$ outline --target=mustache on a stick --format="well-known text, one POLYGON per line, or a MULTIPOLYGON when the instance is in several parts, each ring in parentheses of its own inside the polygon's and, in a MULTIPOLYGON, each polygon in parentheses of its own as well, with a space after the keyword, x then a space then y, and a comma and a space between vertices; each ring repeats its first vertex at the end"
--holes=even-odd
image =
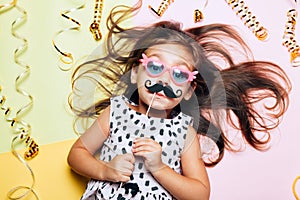
POLYGON ((151 81, 150 80, 146 80, 145 85, 146 88, 152 93, 156 93, 162 91, 163 91, 166 96, 170 98, 177 98, 181 96, 182 94, 182 92, 179 88, 175 93, 173 89, 169 86, 168 85, 164 86, 161 82, 151 85, 151 81))

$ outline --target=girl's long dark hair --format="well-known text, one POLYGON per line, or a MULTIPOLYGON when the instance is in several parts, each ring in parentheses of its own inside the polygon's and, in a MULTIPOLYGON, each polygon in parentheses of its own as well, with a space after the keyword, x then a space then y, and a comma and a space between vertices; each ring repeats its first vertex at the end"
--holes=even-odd
POLYGON ((108 35, 105 47, 106 55, 86 62, 77 67, 72 76, 73 91, 69 99, 69 103, 72 109, 79 118, 86 118, 97 117, 110 103, 110 96, 123 94, 137 104, 138 97, 135 86, 130 81, 130 72, 133 67, 138 66, 141 55, 147 48, 157 44, 179 44, 184 46, 192 53, 196 69, 200 72, 192 83, 195 88, 194 96, 188 101, 183 101, 180 105, 180 110, 186 114, 193 116, 195 121, 194 127, 200 135, 208 136, 218 146, 219 152, 218 158, 205 164, 210 167, 218 163, 223 157, 225 148, 234 150, 233 145, 226 134, 223 123, 231 124, 241 132, 244 139, 249 145, 258 150, 265 150, 270 139, 269 131, 277 127, 281 117, 288 107, 288 94, 291 88, 289 80, 284 71, 277 65, 271 62, 253 60, 250 49, 235 30, 230 26, 223 24, 211 24, 182 30, 180 23, 168 21, 162 21, 146 27, 123 28, 121 24, 124 20, 133 16, 139 9, 141 5, 141 1, 134 7, 118 6, 113 9, 107 20, 108 35), (87 98, 77 86, 81 79, 92 80, 96 85, 96 90, 91 91, 94 96, 96 91, 101 94, 96 101, 83 108, 79 102, 81 98, 87 98), (263 111, 256 107, 257 103, 270 98, 275 100, 271 106, 265 106, 263 111), (191 101, 197 102, 197 107, 191 107, 191 101), (264 133, 266 137, 261 137, 259 133, 264 133))

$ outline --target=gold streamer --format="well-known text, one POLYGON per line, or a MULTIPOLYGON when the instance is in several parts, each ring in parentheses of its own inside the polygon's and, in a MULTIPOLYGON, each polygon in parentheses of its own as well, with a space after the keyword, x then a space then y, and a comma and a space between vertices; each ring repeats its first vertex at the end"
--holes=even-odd
POLYGON ((102 36, 100 28, 101 19, 102 15, 103 5, 103 0, 95 0, 94 15, 94 19, 92 23, 89 28, 93 35, 95 40, 97 41, 101 40, 102 36))
POLYGON ((12 141, 11 147, 13 155, 20 161, 21 161, 30 172, 32 179, 32 183, 30 187, 26 186, 17 186, 11 189, 7 194, 7 196, 9 199, 16 200, 23 198, 32 193, 37 200, 39 200, 39 198, 37 194, 33 188, 34 188, 35 182, 35 176, 33 171, 26 161, 24 159, 15 149, 15 143, 16 143, 20 140, 24 140, 24 138, 28 138, 30 136, 21 134, 19 135, 14 137, 12 141), (19 190, 24 190, 26 191, 18 196, 14 196, 14 194, 19 190))
POLYGON ((12 24, 11 31, 13 36, 23 42, 14 52, 14 59, 15 63, 25 69, 20 75, 18 75, 15 81, 15 87, 17 92, 24 96, 29 98, 29 103, 24 106, 18 110, 16 114, 16 118, 20 115, 24 113, 32 107, 33 102, 33 98, 29 93, 24 90, 20 88, 20 85, 26 77, 28 77, 30 73, 30 66, 22 62, 18 59, 19 55, 23 53, 27 48, 28 46, 28 42, 25 38, 18 34, 15 30, 17 26, 27 20, 27 12, 19 6, 15 6, 15 7, 19 12, 23 14, 23 15, 17 18, 12 24))
POLYGON ((298 15, 297 10, 293 8, 294 9, 290 9, 287 13, 287 21, 285 25, 285 30, 283 35, 282 44, 284 46, 288 49, 288 51, 290 54, 290 61, 293 67, 297 67, 300 66, 300 47, 297 43, 295 35, 295 31, 297 16, 298 15))
POLYGON ((204 19, 204 14, 203 16, 202 9, 203 11, 206 7, 208 3, 208 0, 204 0, 205 2, 201 9, 195 9, 194 12, 194 21, 195 23, 200 22, 204 19))
POLYGON ((12 8, 16 5, 17 1, 18 0, 13 0, 12 2, 5 4, 0 5, 0 13, 8 10, 12 8))
POLYGON ((60 59, 61 63, 59 64, 59 68, 63 71, 68 71, 72 68, 74 63, 74 59, 72 53, 61 50, 61 48, 56 45, 56 41, 55 43, 57 37, 67 31, 74 31, 72 30, 79 31, 81 27, 81 26, 80 22, 69 16, 69 14, 76 11, 84 8, 85 6, 85 4, 83 4, 79 6, 78 7, 69 9, 61 12, 60 15, 64 18, 71 21, 75 26, 63 29, 57 32, 54 36, 52 40, 52 43, 55 49, 60 55, 60 59), (66 66, 61 66, 64 65, 66 66))
POLYGON ((267 29, 266 29, 262 26, 260 24, 256 18, 256 16, 254 16, 248 7, 243 0, 226 0, 226 1, 231 7, 244 23, 255 35, 259 40, 264 41, 268 39, 268 34, 269 36, 267 29))
MULTIPOLYGON (((0 106, 4 113, 6 121, 10 123, 10 126, 16 128, 13 130, 19 134, 13 138, 11 144, 11 151, 14 156, 29 170, 33 181, 30 187, 26 186, 17 186, 11 189, 7 194, 7 198, 14 200, 20 199, 25 197, 31 193, 39 200, 38 196, 34 190, 35 181, 35 177, 33 171, 28 164, 25 159, 31 159, 35 157, 38 153, 39 149, 37 143, 30 137, 31 127, 28 123, 21 119, 24 114, 32 107, 33 103, 33 97, 29 93, 24 90, 20 88, 20 84, 29 76, 30 72, 30 66, 20 61, 18 58, 28 47, 28 41, 23 37, 16 32, 16 28, 21 24, 27 20, 27 12, 22 8, 16 5, 16 1, 12 1, 11 3, 3 5, 2 4, 0 8, 7 10, 11 8, 16 8, 21 14, 21 16, 14 20, 11 26, 11 34, 16 38, 22 41, 22 43, 14 52, 14 62, 25 70, 20 74, 19 74, 15 80, 15 88, 18 93, 28 98, 30 102, 23 106, 16 112, 15 117, 9 117, 12 110, 10 107, 5 107, 6 97, 2 95, 0 97, 0 106), (18 142, 24 142, 28 148, 24 154, 24 159, 16 150, 15 144, 18 142), (26 191, 22 193, 18 192, 19 196, 14 195, 19 190, 26 191)), ((2 92, 2 88, 0 85, 0 93, 2 92)))
POLYGON ((161 17, 167 9, 172 2, 174 2, 174 0, 162 0, 162 1, 157 11, 149 5, 148 7, 158 16, 161 17))
POLYGON ((294 196, 296 199, 296 200, 300 200, 300 199, 297 193, 296 188, 296 184, 297 182, 300 178, 300 176, 297 176, 294 180, 292 185, 292 189, 294 196))

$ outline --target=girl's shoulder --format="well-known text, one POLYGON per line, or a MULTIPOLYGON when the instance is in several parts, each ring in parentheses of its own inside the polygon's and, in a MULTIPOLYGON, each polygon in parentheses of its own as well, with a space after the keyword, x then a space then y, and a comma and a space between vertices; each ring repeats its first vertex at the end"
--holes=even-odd
POLYGON ((122 95, 118 95, 120 96, 114 96, 110 98, 110 103, 111 107, 115 107, 126 106, 129 104, 134 105, 132 106, 136 106, 136 104, 135 104, 129 100, 126 96, 122 95))
POLYGON ((107 133, 109 132, 109 126, 110 122, 109 124, 110 118, 111 107, 110 105, 106 107, 101 113, 98 117, 97 120, 98 126, 107 133))

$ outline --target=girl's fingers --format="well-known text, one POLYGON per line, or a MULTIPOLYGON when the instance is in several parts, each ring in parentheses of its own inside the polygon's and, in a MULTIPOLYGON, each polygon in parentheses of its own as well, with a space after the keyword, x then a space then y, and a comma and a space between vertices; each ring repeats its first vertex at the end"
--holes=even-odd
POLYGON ((124 156, 124 161, 122 163, 124 169, 127 169, 125 170, 129 172, 127 173, 131 173, 133 171, 134 167, 135 158, 134 158, 133 154, 129 154, 130 153, 122 155, 124 156))
POLYGON ((140 147, 138 148, 133 148, 132 151, 134 154, 138 156, 139 155, 146 154, 144 153, 149 153, 153 152, 153 149, 152 149, 145 147, 140 147))
POLYGON ((124 160, 128 161, 133 164, 135 162, 135 158, 134 158, 133 154, 129 153, 122 155, 124 156, 124 160))
POLYGON ((155 146, 160 145, 152 139, 150 138, 137 138, 136 141, 135 139, 133 143, 135 144, 132 146, 136 147, 143 146, 148 146, 157 147, 155 146))
POLYGON ((130 179, 131 178, 127 176, 123 176, 121 180, 119 181, 122 182, 128 182, 130 179))
POLYGON ((140 152, 152 152, 156 150, 158 148, 155 148, 155 146, 151 144, 147 143, 145 143, 141 142, 143 143, 138 143, 133 145, 132 151, 135 153, 140 152))
POLYGON ((151 139, 143 139, 145 140, 141 140, 134 142, 133 146, 132 151, 136 156, 143 156, 143 155, 155 152, 157 152, 161 151, 161 146, 156 142, 151 139))
POLYGON ((132 174, 132 170, 128 169, 124 169, 122 173, 124 176, 130 176, 132 174))

